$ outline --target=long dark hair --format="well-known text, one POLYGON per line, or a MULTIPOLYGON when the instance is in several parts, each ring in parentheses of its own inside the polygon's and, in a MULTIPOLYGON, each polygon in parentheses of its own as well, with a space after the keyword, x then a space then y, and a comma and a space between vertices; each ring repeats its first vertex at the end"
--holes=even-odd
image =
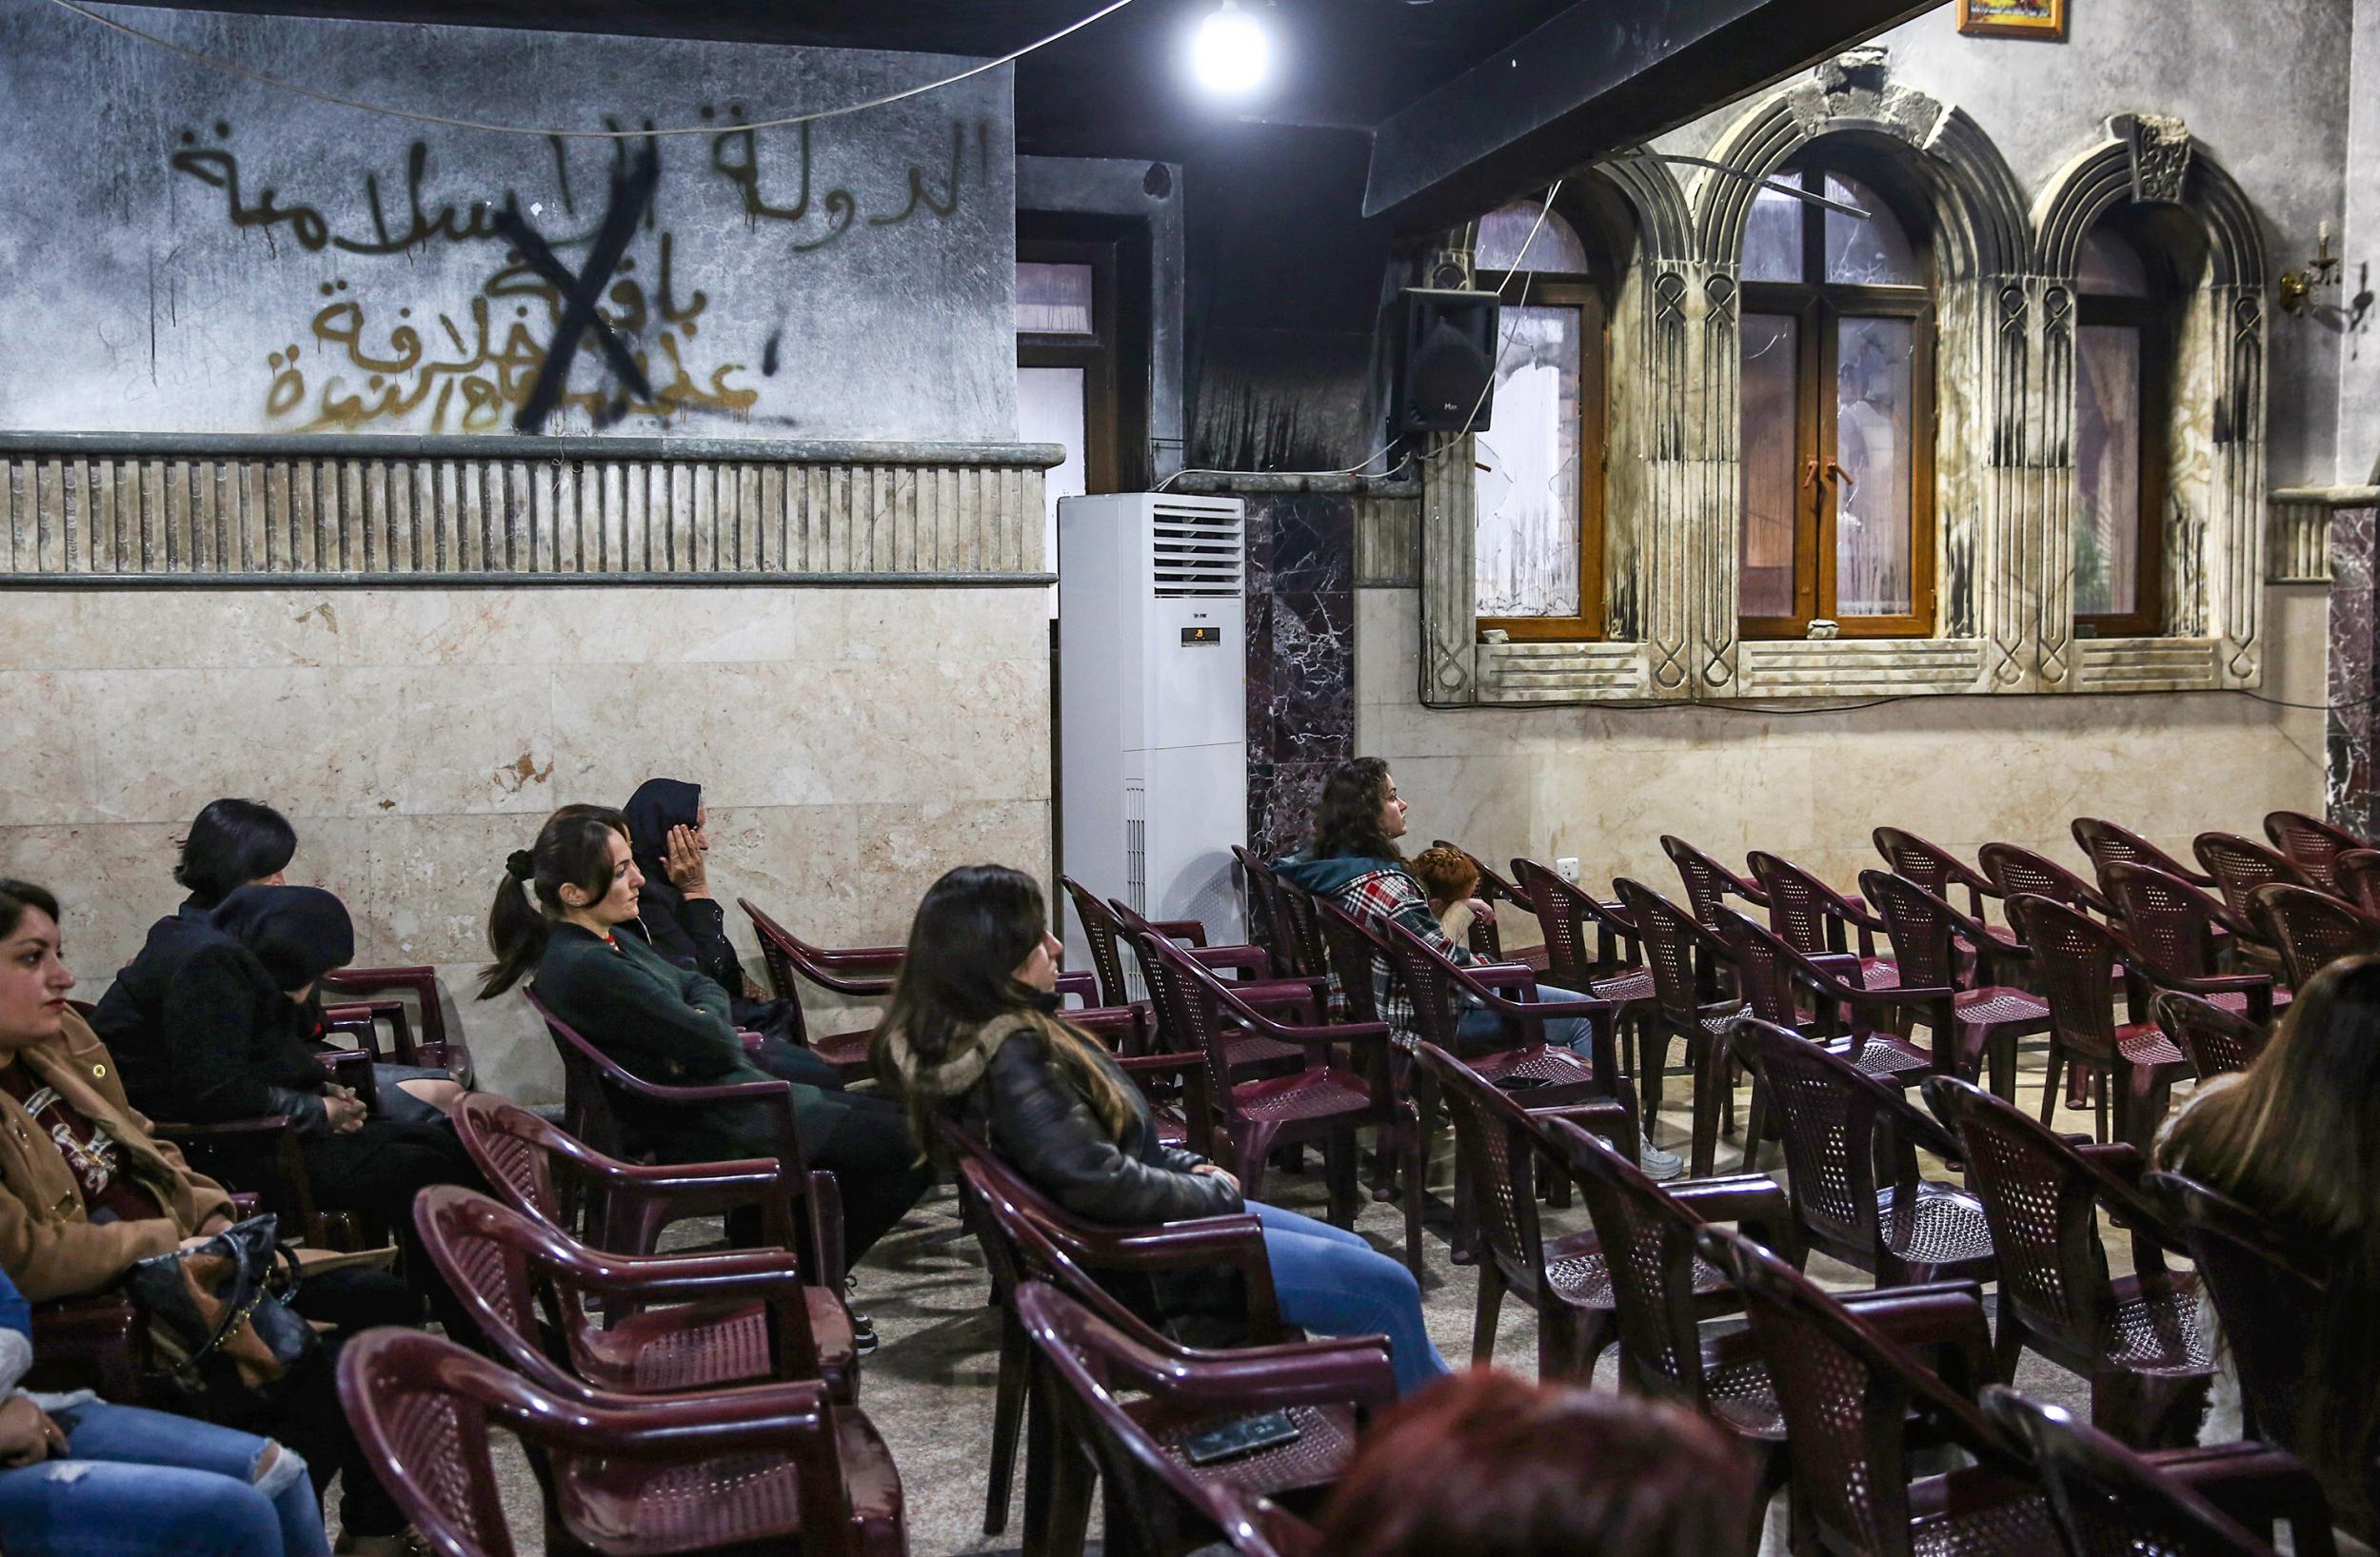
POLYGON ((212 909, 236 889, 281 873, 292 859, 298 843, 293 827, 279 811, 258 801, 224 797, 208 802, 196 817, 184 838, 173 879, 192 894, 200 907, 212 909))
POLYGON ((608 841, 613 835, 628 837, 623 813, 611 808, 579 804, 563 807, 546 819, 530 850, 515 851, 507 860, 506 876, 496 891, 488 920, 488 939, 496 960, 483 972, 479 999, 488 999, 505 992, 535 968, 546 949, 552 922, 563 916, 566 906, 559 896, 564 885, 575 885, 598 899, 609 890, 612 871, 608 841))
POLYGON ((1328 774, 1317 808, 1311 858, 1358 857, 1399 860, 1402 857, 1380 824, 1390 769, 1384 759, 1369 757, 1349 759, 1335 766, 1328 774))
POLYGON ((2334 1251, 2326 1314, 2310 1354, 2306 1422, 2300 1424, 2300 1449, 2326 1446, 2369 1459, 2373 1401, 2380 1396, 2380 1345, 2370 1317, 2380 1297, 2380 956, 2359 956, 2331 963, 2305 981, 2262 1053, 2242 1075, 2214 1084, 2175 1117, 2156 1149, 2160 1163, 2222 1190, 2282 1227, 2327 1241, 2334 1251))
POLYGON ((60 917, 60 905, 54 895, 44 887, 21 879, 0 877, 0 939, 14 935, 28 909, 38 910, 56 923, 60 917))
MULTIPOLYGON (((1112 1071, 1096 1055, 1096 1041, 1045 1012, 1046 998, 1015 978, 1015 971, 1031 954, 1049 925, 1045 897, 1032 877, 1008 866, 978 865, 949 870, 927 890, 914 917, 903 959, 877 1037, 879 1073, 892 1074, 882 1049, 888 1036, 897 1033, 922 1068, 940 1064, 959 1041, 996 1017, 1013 1014, 1031 1014, 1049 1045, 1051 1058, 1081 1091, 1105 1124, 1120 1134, 1135 1112, 1112 1071)), ((914 1094, 908 1099, 916 1139, 930 1147, 936 1140, 932 1100, 914 1094)))

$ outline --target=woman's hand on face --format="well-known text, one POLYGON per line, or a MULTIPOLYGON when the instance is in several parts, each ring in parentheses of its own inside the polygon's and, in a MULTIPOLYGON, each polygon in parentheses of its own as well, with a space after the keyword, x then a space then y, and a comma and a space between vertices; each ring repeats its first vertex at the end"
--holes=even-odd
POLYGON ((35 1464, 67 1453, 66 1435, 29 1396, 18 1394, 0 1404, 0 1467, 14 1468, 35 1464))
POLYGON ((1226 1182, 1236 1192, 1240 1191, 1240 1184, 1235 1175, 1219 1165, 1211 1162, 1199 1164, 1192 1172, 1198 1175, 1218 1177, 1226 1182))
POLYGON ((707 896, 706 867, 704 854, 697 842, 695 829, 682 825, 670 828, 666 841, 667 854, 664 863, 667 876, 672 884, 686 896, 707 896))

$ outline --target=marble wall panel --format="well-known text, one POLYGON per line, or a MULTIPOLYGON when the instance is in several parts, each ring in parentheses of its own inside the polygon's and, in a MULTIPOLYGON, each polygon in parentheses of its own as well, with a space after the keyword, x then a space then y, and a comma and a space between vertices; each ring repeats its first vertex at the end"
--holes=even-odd
POLYGON ((2341 510, 2330 519, 2329 614, 2326 745, 2328 752, 2327 811, 2330 820, 2367 838, 2380 820, 2380 795, 2375 794, 2373 752, 2375 651, 2380 649, 2380 613, 2375 613, 2374 581, 2380 571, 2380 509, 2341 510))
POLYGON ((1354 623, 1357 498, 1341 494, 1255 493, 1247 496, 1247 564, 1249 841, 1267 857, 1287 853, 1306 841, 1315 798, 1329 766, 1353 755, 1356 633, 1354 623))
POLYGON ((0 871, 50 884, 68 903, 69 957, 94 998, 180 895, 169 879, 176 840, 201 804, 219 794, 253 796, 283 807, 301 834, 291 877, 338 891, 357 918, 360 962, 437 965, 489 1086, 536 1101, 558 1096, 560 1073, 545 1036, 511 995, 483 1006, 469 998, 503 860, 563 801, 622 802, 644 778, 667 775, 704 782, 712 820, 714 884, 755 975, 763 968, 733 897, 746 896, 805 935, 833 945, 899 941, 922 888, 951 865, 995 858, 1044 875, 1051 856, 1046 616, 1040 592, 1021 589, 732 589, 655 586, 595 590, 357 589, 14 593, 0 617, 0 739, 12 756, 0 781, 0 871))

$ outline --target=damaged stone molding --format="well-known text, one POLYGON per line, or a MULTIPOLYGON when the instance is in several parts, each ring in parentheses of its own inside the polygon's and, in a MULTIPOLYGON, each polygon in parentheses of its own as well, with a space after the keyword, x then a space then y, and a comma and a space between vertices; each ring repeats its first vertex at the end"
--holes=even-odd
MULTIPOLYGON (((1603 641, 1479 643, 1476 614, 1470 440, 1425 463, 1418 505, 1419 700, 1430 706, 1945 694, 2154 691, 2252 687, 2261 682, 2260 593, 2266 579, 2266 263, 2251 210, 2238 186, 2172 118, 2121 115, 2029 203, 2000 153, 1965 111, 1892 80, 1883 49, 1852 50, 1750 107, 1710 149, 1711 160, 1754 177, 1775 174, 1821 137, 1847 134, 1895 147, 1909 186, 1930 207, 1936 313, 1935 632, 1927 639, 1743 641, 1737 631, 1740 433, 1738 263, 1755 184, 1708 169, 1681 187, 1659 163, 1634 157, 1587 168, 1571 181, 1626 210, 1633 231, 1602 235, 1623 252, 1611 306, 1603 641), (2165 630, 2154 638, 2080 638, 2073 614, 2075 274, 2082 236, 2098 217, 2125 201, 2170 205, 2195 220, 2208 258, 2181 311, 2165 543, 2165 630)), ((1359 546, 1363 582, 1398 582, 1402 518, 1384 503, 1359 546)))
POLYGON ((633 581, 1028 585, 1051 582, 1042 552, 1044 470, 1063 459, 1057 445, 551 438, 0 433, 0 586, 344 583, 546 584, 633 581))

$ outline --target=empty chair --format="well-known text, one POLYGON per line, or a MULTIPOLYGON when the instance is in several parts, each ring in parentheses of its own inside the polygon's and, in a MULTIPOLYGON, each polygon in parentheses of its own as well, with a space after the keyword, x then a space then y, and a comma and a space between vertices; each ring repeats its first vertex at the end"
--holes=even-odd
POLYGON ((2251 931, 2221 900, 2155 867, 2116 861, 2101 870, 2102 884, 2122 918, 2125 940, 2134 955, 2127 965, 2156 987, 2194 995, 2258 1023, 2269 1020, 2276 1007, 2288 1004, 2288 992, 2276 991, 2270 974, 2223 974, 2217 968, 2218 934, 2251 931))
POLYGON ((1872 832, 1872 839, 1892 872, 1948 900, 1955 889, 1966 893, 1966 914, 1979 922, 1985 918, 1984 899, 2003 897, 2003 891, 1979 870, 1961 861, 1948 850, 1906 830, 1880 825, 1872 832))
MULTIPOLYGON (((1619 905, 1598 901, 1589 890, 1531 860, 1517 857, 1512 863, 1517 883, 1528 893, 1545 937, 1544 970, 1549 983, 1616 1004, 1625 1043, 1643 1012, 1655 1002, 1651 974, 1643 967, 1639 937, 1619 905), (1589 952, 1588 930, 1593 925, 1595 947, 1589 952)), ((1639 1076, 1638 1087, 1648 1094, 1648 1112, 1657 1109, 1659 1076, 1639 1076)))
POLYGON ((1697 1179, 1712 1173, 1723 1110, 1733 1124, 1733 1091, 1724 1035, 1731 1022, 1749 1008, 1739 996, 1707 1001, 1705 973, 1734 965, 1728 944, 1686 911, 1635 880, 1621 877, 1614 885, 1642 939, 1648 969, 1655 982, 1655 1004, 1643 1014, 1639 1034, 1638 1073, 1650 1080, 1664 1072, 1669 1038, 1676 1035, 1684 1044, 1684 1057, 1695 1076, 1689 1173, 1697 1179))
MULTIPOLYGON (((1061 884, 1074 908, 1092 959, 1101 1007, 1128 1007, 1136 1003, 1126 982, 1121 937, 1122 926, 1114 914, 1093 893, 1070 877, 1061 876, 1061 884)), ((1185 945, 1199 962, 1212 969, 1233 971, 1242 982, 1264 978, 1270 972, 1271 958, 1262 948, 1252 945, 1208 947, 1205 942, 1203 926, 1197 920, 1150 921, 1158 931, 1185 945)))
POLYGON ((2200 1081, 2247 1069, 2262 1051, 2269 1037, 2269 1028, 2192 995, 2164 990, 2153 997, 2151 1009, 2161 1031, 2181 1050, 2200 1081))
POLYGON ((2265 966, 2278 967, 2278 949, 2269 940, 2269 932, 2256 926, 2251 897, 2255 889, 2275 880, 2311 888, 2314 882, 2285 857, 2258 842, 2228 833, 2211 832, 2199 834, 2193 844, 2193 853, 2214 880, 2216 889, 2234 916, 2251 927, 2252 937, 2240 943, 2240 954, 2265 966))
POLYGON ((1802 868, 1766 851, 1754 851, 1747 858, 1769 899, 1769 926, 1789 944, 1809 956, 1845 956, 1856 950, 1857 984, 1869 989, 1888 988, 1901 981, 1893 959, 1876 956, 1874 936, 1887 928, 1881 920, 1802 868))
POLYGON ((2156 1447, 2189 1443, 2195 1430, 2212 1370, 2211 1338, 2199 1329, 2195 1279, 2168 1271, 2163 1252, 2178 1241, 2136 1187, 2142 1159, 2130 1146, 2079 1147, 1980 1089, 1945 1077, 1927 1083, 1925 1100, 1955 1133, 1992 1230, 2000 1280, 1996 1350, 2001 1374, 2012 1376, 2021 1350, 2029 1348, 2092 1383, 2093 1423, 2135 1445, 2156 1447), (2098 1212, 2103 1208, 2128 1227, 2133 1246, 2133 1273, 2113 1277, 2100 1240, 2098 1212))
POLYGON ((2097 871, 2115 861, 2146 864, 2209 889, 2216 885, 2211 877, 2195 871, 2138 835, 2104 818, 2077 818, 2072 823, 2072 834, 2097 871))
POLYGON ((1272 974, 1284 977, 1296 972, 1294 954, 1286 940, 1286 931, 1277 900, 1283 888, 1269 865, 1244 845, 1234 844, 1231 851, 1240 868, 1251 939, 1270 954, 1272 974))
MULTIPOLYGON (((1160 977, 1152 966, 1157 955, 1152 948, 1157 940, 1172 940, 1120 901, 1111 898, 1106 906, 1124 929, 1121 945, 1130 952, 1150 997, 1148 1001, 1153 1040, 1160 1049, 1176 1054, 1203 1053, 1197 1035, 1169 1024, 1163 1005, 1156 997, 1160 977)), ((1234 984, 1235 993, 1244 1003, 1286 1020, 1319 1023, 1328 1018, 1326 984, 1320 977, 1291 976, 1245 985, 1234 984)), ((1230 1075, 1235 1080, 1291 1074, 1303 1066, 1307 1054, 1301 1047, 1235 1029, 1225 1041, 1230 1075)))
POLYGON ((2002 981, 2002 970, 2030 965, 2030 950, 1951 904, 1943 896, 1899 875, 1867 870, 1859 877, 1864 896, 1882 913, 1902 980, 1915 987, 1954 987, 1950 1012, 1952 1049, 1963 1067, 1988 1061, 1993 1091, 2013 1097, 2015 1053, 2020 1037, 2048 1031, 2048 1003, 2033 992, 2002 981), (1962 951, 1973 975, 1959 977, 1962 951))
POLYGON ((473 1061, 466 1043, 446 1019, 444 995, 434 967, 423 965, 340 969, 325 975, 321 981, 327 1019, 351 1009, 367 1012, 374 1024, 387 1023, 392 1039, 387 1053, 400 1065, 443 1068, 468 1087, 473 1075, 473 1061))
POLYGON ((2370 846, 2358 837, 2319 818, 2290 810, 2276 810, 2263 818, 2263 829, 2274 847, 2292 861, 2319 889, 2336 891, 2335 861, 2344 854, 2370 846))
POLYGON ((2100 1136, 2109 1138, 2108 1099, 2112 1095, 2112 1138, 2145 1146, 2163 1115, 2171 1083, 2188 1073, 2188 1061, 2155 1025, 2131 1011, 2135 993, 2127 985, 2127 1019, 2118 1020, 2114 978, 2126 962, 2128 948, 2116 932, 2073 908, 2032 895, 2012 897, 2011 911, 2034 956, 2051 1012, 2051 1046, 2040 1112, 2045 1124, 2052 1117, 2062 1070, 2070 1064, 2109 1078, 2101 1096, 2100 1136))
POLYGON ((1697 922, 1716 929, 1717 908, 1732 895, 1758 907, 1769 907, 1769 898, 1763 888, 1728 868, 1715 857, 1674 836, 1662 835, 1658 841, 1678 871, 1689 904, 1697 922))
POLYGON ((338 1364, 338 1389, 348 1420, 395 1500, 434 1549, 462 1557, 512 1557, 519 1550, 507 1527, 490 1444, 491 1429, 510 1431, 540 1465, 546 1496, 544 1550, 664 1554, 752 1549, 752 1542, 794 1543, 803 1557, 896 1557, 906 1550, 902 1483, 890 1454, 864 1414, 836 1403, 823 1382, 782 1383, 723 1396, 642 1397, 560 1394, 445 1340, 403 1329, 369 1330, 344 1346, 338 1364))
POLYGON ((868 1000, 889 995, 906 948, 894 946, 825 950, 801 940, 744 897, 737 903, 753 924, 776 996, 787 1002, 791 1015, 790 1039, 831 1066, 848 1081, 863 1079, 872 1074, 867 1049, 874 1026, 825 1035, 812 1035, 803 1013, 803 985, 809 985, 843 1001, 868 1000))
POLYGON ((1993 1247, 1983 1206, 1969 1192, 1922 1177, 1915 1153, 1921 1149, 1947 1162, 1960 1155, 1956 1141, 1901 1092, 1858 1069, 1852 1061, 1775 1024, 1747 1016, 1733 1029, 1733 1044, 1759 1079, 1783 1137, 1792 1207, 1803 1239, 1872 1275, 1880 1288, 1945 1278, 1989 1279, 1994 1270, 1993 1247))
MULTIPOLYGON (((1858 1069, 1905 1083, 1931 1071, 1954 1069, 1958 1059, 1951 1047, 1955 1025, 1948 1015, 1955 992, 1949 987, 1868 990, 1852 981, 1856 976, 1849 955, 1823 959, 1803 955, 1766 926, 1731 908, 1718 909, 1719 930, 1730 949, 1750 1015, 1818 1041, 1836 1042, 1858 1069), (1873 1020, 1879 1015, 1889 1021, 1913 1017, 1927 1024, 1934 1041, 1931 1054, 1873 1020), (1812 1009, 1807 1017, 1801 1013, 1805 994, 1812 1009)), ((1760 1131, 1747 1128, 1747 1160, 1757 1151, 1760 1131)), ((1761 1097, 1755 1086, 1753 1107, 1754 1124, 1757 1125, 1761 1097)))
POLYGON ((2279 949, 2284 977, 2292 989, 2301 989, 2323 967, 2342 957, 2380 951, 2380 921, 2365 916, 2339 899, 2314 889, 2276 881, 2258 887, 2250 894, 2251 915, 2279 949))
MULTIPOLYGON (((2041 897, 2104 916, 2112 916, 2114 911, 2096 885, 2047 857, 2012 843, 1996 842, 1984 845, 1978 855, 1981 864, 2003 897, 2012 900, 2020 894, 2041 897)), ((2022 929, 2009 914, 2011 931, 2021 940, 2022 929)))

